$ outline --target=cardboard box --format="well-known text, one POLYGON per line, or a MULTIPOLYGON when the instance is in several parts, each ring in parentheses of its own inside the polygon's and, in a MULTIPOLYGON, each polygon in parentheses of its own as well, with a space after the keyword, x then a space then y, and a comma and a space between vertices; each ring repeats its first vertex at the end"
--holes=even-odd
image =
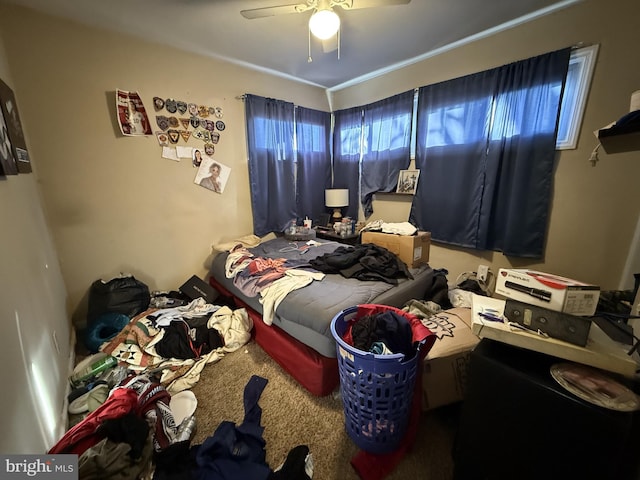
POLYGON ((361 243, 371 243, 385 248, 395 254, 410 268, 414 268, 428 263, 431 237, 430 232, 418 232, 414 236, 391 234, 378 232, 364 231, 361 236, 361 243))
POLYGON ((556 275, 525 269, 499 269, 496 281, 495 294, 533 305, 541 306, 548 309, 579 316, 591 316, 595 313, 598 303, 600 292, 600 287, 556 275))
POLYGON ((477 345, 479 339, 471 330, 471 310, 467 308, 454 308, 440 313, 425 320, 427 326, 438 338, 424 361, 422 384, 422 407, 424 411, 463 400, 468 365, 471 350, 477 345))

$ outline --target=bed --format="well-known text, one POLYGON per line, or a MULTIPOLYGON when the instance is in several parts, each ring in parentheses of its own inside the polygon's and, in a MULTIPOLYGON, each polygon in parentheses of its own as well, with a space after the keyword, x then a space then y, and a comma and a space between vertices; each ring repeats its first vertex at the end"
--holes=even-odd
MULTIPOLYGON (((229 252, 222 252, 215 257, 210 270, 209 283, 222 295, 232 300, 235 305, 246 308, 254 324, 254 334, 256 342, 299 383, 315 396, 323 396, 332 392, 339 383, 335 341, 332 336, 330 326, 332 319, 343 310, 354 305, 370 303, 389 305, 400 308, 410 299, 422 299, 433 281, 434 271, 427 265, 409 270, 413 279, 401 278, 396 285, 382 281, 360 280, 353 278, 346 278, 338 274, 326 274, 322 280, 315 280, 306 286, 289 292, 279 304, 271 318, 272 324, 268 325, 263 322, 263 305, 260 301, 260 296, 250 296, 235 285, 233 278, 227 278, 226 265, 229 252)), ((289 260, 307 260, 334 252, 337 248, 347 246, 337 242, 320 241, 321 245, 304 248, 304 242, 293 242, 281 237, 267 241, 247 250, 256 257, 269 258, 285 258, 289 260)))

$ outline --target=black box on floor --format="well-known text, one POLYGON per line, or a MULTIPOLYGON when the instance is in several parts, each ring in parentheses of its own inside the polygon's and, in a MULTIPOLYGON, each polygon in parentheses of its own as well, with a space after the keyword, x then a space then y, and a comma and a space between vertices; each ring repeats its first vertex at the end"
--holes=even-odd
POLYGON ((203 297, 207 303, 212 304, 219 297, 219 292, 210 285, 195 275, 194 275, 184 283, 179 289, 182 293, 192 300, 203 297))
POLYGON ((578 479, 589 480, 612 479, 629 480, 638 478, 639 412, 625 412, 612 410, 591 404, 564 389, 551 376, 550 367, 562 359, 483 338, 471 353, 467 383, 454 450, 455 480, 555 480, 578 479))

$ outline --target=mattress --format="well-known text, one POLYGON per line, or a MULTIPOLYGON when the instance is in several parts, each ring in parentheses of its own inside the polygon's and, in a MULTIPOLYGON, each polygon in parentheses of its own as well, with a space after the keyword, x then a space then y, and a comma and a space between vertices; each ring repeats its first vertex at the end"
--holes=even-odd
MULTIPOLYGON (((295 339, 326 357, 336 358, 336 346, 330 330, 330 325, 333 318, 344 309, 356 305, 370 303, 389 305, 400 308, 411 299, 422 299, 433 281, 434 271, 427 265, 414 269, 409 269, 414 279, 399 279, 397 286, 381 281, 365 281, 344 277, 338 274, 326 274, 322 280, 317 280, 306 286, 288 293, 275 310, 273 324, 295 339)), ((305 242, 291 242, 283 238, 275 238, 249 250, 255 257, 276 258, 285 258, 289 260, 309 259, 334 251, 341 243, 327 241, 309 248, 302 254, 300 248, 305 242)), ((212 263, 210 274, 217 283, 258 313, 262 313, 262 305, 259 296, 248 296, 235 286, 232 278, 226 278, 225 268, 228 252, 217 254, 212 263)))

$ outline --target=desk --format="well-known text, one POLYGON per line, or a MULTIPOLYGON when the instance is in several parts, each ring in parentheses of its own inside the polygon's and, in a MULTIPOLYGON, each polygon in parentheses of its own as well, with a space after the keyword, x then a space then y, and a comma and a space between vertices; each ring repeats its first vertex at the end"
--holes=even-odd
POLYGON ((355 245, 360 243, 360 233, 352 234, 348 235, 344 237, 340 235, 336 234, 334 230, 324 230, 316 228, 316 237, 322 239, 335 241, 346 244, 351 245, 355 245))
POLYGON ((544 338, 538 335, 514 329, 503 323, 483 320, 478 314, 488 308, 504 314, 505 300, 477 295, 472 295, 472 332, 481 338, 488 338, 549 355, 584 364, 607 371, 633 378, 639 368, 638 355, 627 355, 628 347, 611 340, 597 324, 592 323, 586 347, 582 347, 552 338, 544 338))

